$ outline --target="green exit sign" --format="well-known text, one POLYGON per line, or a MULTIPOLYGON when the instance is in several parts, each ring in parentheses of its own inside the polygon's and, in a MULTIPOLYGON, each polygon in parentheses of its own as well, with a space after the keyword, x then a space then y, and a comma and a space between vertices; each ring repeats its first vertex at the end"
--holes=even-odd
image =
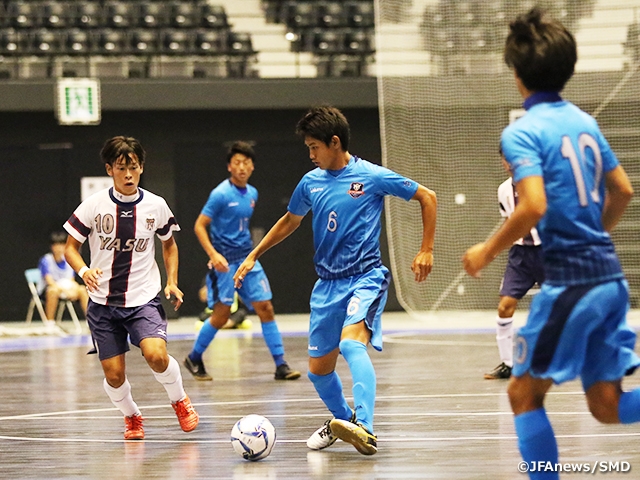
POLYGON ((84 78, 60 78, 57 83, 56 90, 56 111, 58 122, 62 125, 95 125, 100 123, 101 117, 100 94, 100 85, 98 79, 84 78))

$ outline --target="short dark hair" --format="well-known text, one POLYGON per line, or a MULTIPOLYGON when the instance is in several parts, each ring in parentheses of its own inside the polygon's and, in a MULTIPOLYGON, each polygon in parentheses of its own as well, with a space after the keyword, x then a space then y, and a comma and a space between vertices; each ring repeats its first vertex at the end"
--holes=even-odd
POLYGON ((227 152, 227 162, 229 163, 235 154, 241 154, 249 158, 253 161, 255 161, 255 153, 253 148, 251 144, 247 142, 243 141, 235 141, 229 148, 227 152))
POLYGON ((539 7, 535 7, 527 13, 519 16, 509 24, 509 33, 506 40, 504 55, 504 60, 509 67, 513 68, 525 87, 532 91, 561 91, 573 74, 577 60, 577 49, 575 39, 562 23, 546 15, 539 7))
POLYGON ((337 136, 340 140, 343 151, 347 151, 349 146, 350 134, 349 124, 346 118, 340 110, 334 107, 326 105, 312 107, 299 121, 296 127, 296 134, 304 137, 308 136, 321 141, 329 145, 333 136, 337 136))
POLYGON ((66 243, 67 239, 67 235, 68 236, 66 232, 58 231, 56 231, 51 233, 50 238, 50 243, 51 245, 63 243, 66 243))
POLYGON ((124 159, 127 164, 131 162, 131 157, 132 153, 137 158, 138 162, 142 167, 145 161, 146 153, 139 141, 133 137, 115 136, 105 142, 100 154, 103 162, 112 166, 120 159, 124 159))

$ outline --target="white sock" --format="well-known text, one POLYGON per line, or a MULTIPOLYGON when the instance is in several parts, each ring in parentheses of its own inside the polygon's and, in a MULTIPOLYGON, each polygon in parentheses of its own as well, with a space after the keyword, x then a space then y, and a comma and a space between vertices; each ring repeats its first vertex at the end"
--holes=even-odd
POLYGON ((117 388, 110 386, 105 378, 103 383, 104 389, 111 400, 114 406, 118 408, 123 414, 125 416, 129 417, 136 414, 141 415, 138 407, 134 401, 131 394, 131 388, 130 384, 126 378, 124 384, 117 388))
POLYGON ((513 321, 512 317, 508 318, 502 318, 498 317, 497 322, 497 334, 496 338, 500 356, 502 362, 509 367, 513 367, 513 321))
POLYGON ((180 368, 178 362, 173 357, 169 355, 169 363, 167 369, 161 373, 153 372, 155 377, 159 383, 161 383, 165 389, 172 403, 175 403, 185 398, 186 394, 183 387, 183 383, 180 368))

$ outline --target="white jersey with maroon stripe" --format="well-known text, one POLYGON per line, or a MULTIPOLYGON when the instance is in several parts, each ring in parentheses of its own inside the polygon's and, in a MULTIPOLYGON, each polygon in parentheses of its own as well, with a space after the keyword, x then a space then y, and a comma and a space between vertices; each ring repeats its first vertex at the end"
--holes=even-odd
POLYGON ((83 244, 88 237, 91 256, 90 268, 100 268, 103 272, 98 290, 89 293, 91 300, 98 304, 125 307, 133 307, 143 305, 154 299, 161 289, 161 277, 155 258, 154 234, 164 241, 172 237, 172 232, 180 229, 164 198, 139 188, 139 198, 131 203, 121 202, 113 195, 113 187, 96 193, 82 202, 64 225, 65 230, 74 238, 83 244))
MULTIPOLYGON (((517 192, 511 177, 498 186, 498 199, 500 208, 500 212, 503 217, 510 217, 514 211, 517 203, 517 192)), ((514 242, 514 244, 521 245, 533 245, 537 246, 541 244, 540 238, 535 227, 531 229, 531 230, 529 235, 514 242)))

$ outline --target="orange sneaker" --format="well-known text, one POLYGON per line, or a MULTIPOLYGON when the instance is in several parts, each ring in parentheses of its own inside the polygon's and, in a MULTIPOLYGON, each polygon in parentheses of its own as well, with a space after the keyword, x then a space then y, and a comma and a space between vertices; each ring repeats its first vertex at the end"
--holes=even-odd
POLYGON ((195 429, 199 421, 199 417, 190 401, 189 397, 185 395, 184 399, 172 404, 172 406, 176 414, 183 431, 189 432, 195 429))
POLYGON ((129 440, 140 440, 144 439, 143 417, 139 414, 135 414, 129 417, 124 417, 125 425, 124 439, 129 440))

